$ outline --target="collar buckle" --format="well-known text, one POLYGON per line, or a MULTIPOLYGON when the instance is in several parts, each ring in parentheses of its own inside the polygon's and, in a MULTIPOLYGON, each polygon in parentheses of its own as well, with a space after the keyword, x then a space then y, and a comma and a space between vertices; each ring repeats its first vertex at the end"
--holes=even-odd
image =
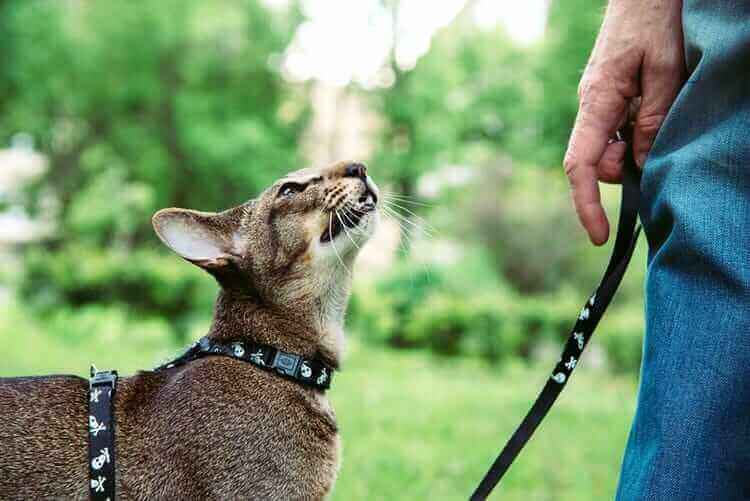
POLYGON ((302 358, 298 355, 277 350, 271 366, 274 369, 280 374, 292 377, 296 377, 298 368, 302 358))
POLYGON ((106 371, 98 371, 95 366, 92 365, 90 371, 91 376, 90 379, 90 389, 99 386, 109 386, 114 388, 118 377, 118 373, 114 370, 106 371))

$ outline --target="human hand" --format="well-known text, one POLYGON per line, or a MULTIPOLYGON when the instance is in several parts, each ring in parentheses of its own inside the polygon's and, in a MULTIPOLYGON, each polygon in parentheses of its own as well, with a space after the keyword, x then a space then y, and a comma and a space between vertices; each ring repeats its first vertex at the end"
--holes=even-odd
POLYGON ((635 115, 632 147, 637 164, 641 169, 654 139, 671 105, 684 81, 685 69, 681 23, 682 0, 610 0, 601 29, 578 88, 579 108, 564 160, 564 168, 570 182, 573 201, 579 218, 594 245, 601 245, 608 240, 609 224, 601 203, 598 182, 620 182, 626 145, 622 142, 611 141, 617 130, 628 118, 629 107, 639 95, 641 100, 635 115))

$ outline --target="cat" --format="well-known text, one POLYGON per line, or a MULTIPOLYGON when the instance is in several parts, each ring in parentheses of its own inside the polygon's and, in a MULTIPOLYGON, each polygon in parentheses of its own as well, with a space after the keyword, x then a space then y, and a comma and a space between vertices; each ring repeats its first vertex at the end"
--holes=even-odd
MULTIPOLYGON (((325 393, 283 378, 242 361, 220 356, 202 358, 165 371, 144 371, 119 380, 114 400, 117 463, 116 482, 118 499, 214 499, 313 500, 326 498, 334 484, 339 466, 340 445, 334 411, 325 393)), ((314 357, 337 369, 344 350, 343 320, 350 292, 351 270, 360 247, 372 236, 379 221, 378 189, 361 163, 340 162, 324 168, 298 170, 275 182, 255 199, 221 213, 210 213, 174 208, 157 211, 152 220, 157 236, 175 253, 213 275, 220 286, 208 339, 219 342, 243 340, 265 344, 307 357, 314 357)), ((0 499, 87 499, 89 494, 87 439, 87 381, 72 375, 0 379, 0 499)))

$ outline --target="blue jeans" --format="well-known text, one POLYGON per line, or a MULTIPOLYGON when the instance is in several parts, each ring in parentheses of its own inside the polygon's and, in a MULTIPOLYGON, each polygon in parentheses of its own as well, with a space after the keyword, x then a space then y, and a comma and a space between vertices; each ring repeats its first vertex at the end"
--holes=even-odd
POLYGON ((641 187, 643 195, 641 214, 649 243, 649 258, 646 291, 646 332, 637 410, 625 454, 617 496, 617 500, 750 500, 750 0, 684 0, 683 25, 689 81, 680 92, 659 133, 646 164, 641 187))

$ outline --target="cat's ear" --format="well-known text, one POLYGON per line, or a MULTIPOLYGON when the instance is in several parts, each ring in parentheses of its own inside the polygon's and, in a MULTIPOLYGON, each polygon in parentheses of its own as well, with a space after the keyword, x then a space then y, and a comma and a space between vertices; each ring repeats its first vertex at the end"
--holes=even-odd
POLYGON ((227 267, 235 260, 240 257, 237 248, 237 233, 240 227, 240 220, 241 208, 232 209, 219 213, 209 213, 185 209, 170 208, 158 211, 152 218, 152 223, 156 233, 165 245, 185 259, 211 272, 215 272, 227 267))

